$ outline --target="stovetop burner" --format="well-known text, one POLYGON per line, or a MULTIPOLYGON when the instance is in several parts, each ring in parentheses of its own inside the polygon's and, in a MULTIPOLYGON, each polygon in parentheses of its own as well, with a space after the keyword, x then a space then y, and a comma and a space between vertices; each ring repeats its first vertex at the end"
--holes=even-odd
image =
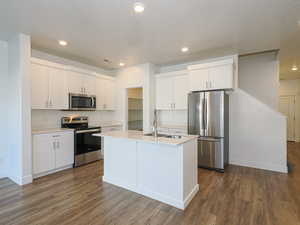
POLYGON ((63 117, 61 120, 61 127, 64 128, 71 128, 77 130, 85 130, 94 129, 98 129, 101 127, 93 126, 89 126, 88 123, 88 117, 84 116, 71 116, 67 117, 63 117))

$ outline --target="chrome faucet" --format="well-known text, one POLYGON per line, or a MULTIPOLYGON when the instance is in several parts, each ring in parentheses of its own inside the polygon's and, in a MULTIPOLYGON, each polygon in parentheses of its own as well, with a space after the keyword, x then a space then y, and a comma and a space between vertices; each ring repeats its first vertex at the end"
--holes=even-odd
POLYGON ((155 108, 154 112, 153 125, 153 136, 156 137, 158 136, 157 125, 158 127, 157 115, 157 111, 155 108))

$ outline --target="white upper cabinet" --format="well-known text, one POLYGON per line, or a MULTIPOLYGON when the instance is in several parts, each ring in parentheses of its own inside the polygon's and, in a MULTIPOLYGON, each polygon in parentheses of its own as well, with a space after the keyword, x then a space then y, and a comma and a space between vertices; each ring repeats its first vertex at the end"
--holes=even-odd
POLYGON ((68 91, 69 93, 80 94, 78 93, 82 94, 84 93, 83 84, 83 75, 79 73, 72 71, 68 71, 68 78, 67 76, 68 84, 68 91))
POLYGON ((59 110, 60 109, 68 109, 68 94, 66 86, 66 71, 61 69, 51 68, 50 67, 49 73, 49 77, 50 85, 49 89, 50 103, 50 108, 59 110))
POLYGON ((48 67, 43 66, 39 64, 31 63, 31 100, 32 108, 35 109, 47 109, 49 104, 49 72, 48 67))
POLYGON ((168 76, 166 77, 161 76, 156 78, 156 109, 160 109, 162 110, 167 109, 165 110, 173 108, 173 92, 174 94, 173 88, 174 90, 173 81, 173 77, 168 76))
POLYGON ((177 109, 187 109, 187 101, 189 89, 188 78, 187 74, 183 74, 183 75, 174 76, 173 80, 174 84, 173 82, 174 91, 173 89, 174 97, 174 108, 177 109))
POLYGON ((101 77, 97 77, 96 80, 96 90, 97 96, 96 100, 97 110, 114 110, 115 108, 115 91, 116 86, 115 81, 113 78, 108 78, 110 77, 105 78, 101 77))
POLYGON ((45 65, 33 61, 31 64, 31 100, 33 109, 68 109, 68 95, 66 85, 66 71, 58 67, 55 67, 55 64, 51 65, 45 65))
POLYGON ((234 71, 234 58, 229 59, 216 61, 215 62, 193 65, 188 67, 189 73, 189 90, 192 91, 210 90, 225 89, 234 89, 235 85, 234 80, 235 82, 234 71))
POLYGON ((68 70, 68 87, 69 93, 79 94, 94 95, 96 94, 96 80, 95 76, 86 74, 79 71, 70 70, 69 72, 68 70))
POLYGON ((157 75, 156 80, 156 109, 163 110, 176 110, 187 109, 187 96, 189 89, 188 80, 188 76, 186 71, 181 71, 177 72, 162 74, 157 75))

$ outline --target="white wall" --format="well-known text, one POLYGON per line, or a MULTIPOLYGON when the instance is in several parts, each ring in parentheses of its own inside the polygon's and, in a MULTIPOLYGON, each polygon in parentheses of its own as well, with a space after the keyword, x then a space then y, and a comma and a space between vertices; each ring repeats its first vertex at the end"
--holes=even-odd
POLYGON ((8 110, 7 105, 8 101, 7 96, 8 87, 7 89, 8 77, 8 46, 7 42, 1 41, 0 42, 0 117, 2 121, 1 123, 2 129, 0 129, 0 141, 1 145, 0 150, 0 178, 5 177, 7 176, 8 166, 8 152, 9 154, 8 148, 7 141, 6 141, 8 137, 7 134, 8 122, 7 117, 8 119, 8 110))
POLYGON ((125 68, 118 71, 116 76, 117 78, 117 107, 116 116, 117 120, 122 121, 126 129, 128 117, 127 104, 127 88, 142 87, 143 89, 143 128, 145 132, 149 132, 151 129, 151 127, 153 116, 154 105, 155 97, 154 68, 153 64, 141 64, 143 65, 138 65, 131 67, 125 68))
POLYGON ((8 41, 8 81, 7 83, 8 87, 6 96, 8 99, 8 104, 6 105, 8 112, 8 117, 9 125, 7 131, 8 138, 6 140, 8 144, 9 154, 9 178, 20 185, 32 182, 32 174, 31 143, 31 113, 30 90, 30 53, 31 49, 30 42, 30 37, 22 34, 18 34, 8 41))
POLYGON ((300 142, 300 79, 295 79, 297 80, 281 80, 280 82, 279 95, 282 96, 294 96, 295 98, 295 140, 296 142, 300 142))
POLYGON ((249 56, 239 57, 239 88, 245 91, 259 100, 276 110, 278 109, 279 83, 279 63, 277 53, 273 52, 270 53, 253 55, 249 56))
POLYGON ((281 114, 252 96, 240 89, 236 89, 230 96, 230 147, 229 162, 232 164, 269 170, 281 172, 287 172, 287 154, 286 131, 286 118, 281 114))

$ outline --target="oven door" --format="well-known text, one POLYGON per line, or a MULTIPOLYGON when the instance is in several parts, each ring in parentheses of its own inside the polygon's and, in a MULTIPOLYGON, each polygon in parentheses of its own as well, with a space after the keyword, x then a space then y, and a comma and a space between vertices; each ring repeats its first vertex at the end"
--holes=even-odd
POLYGON ((69 109, 72 110, 96 110, 96 96, 90 95, 92 96, 88 95, 74 94, 70 93, 69 96, 69 109))
POLYGON ((93 134, 100 133, 101 133, 101 129, 99 128, 94 128, 96 129, 79 130, 75 132, 75 167, 89 163, 101 159, 101 138, 93 136, 93 134))

